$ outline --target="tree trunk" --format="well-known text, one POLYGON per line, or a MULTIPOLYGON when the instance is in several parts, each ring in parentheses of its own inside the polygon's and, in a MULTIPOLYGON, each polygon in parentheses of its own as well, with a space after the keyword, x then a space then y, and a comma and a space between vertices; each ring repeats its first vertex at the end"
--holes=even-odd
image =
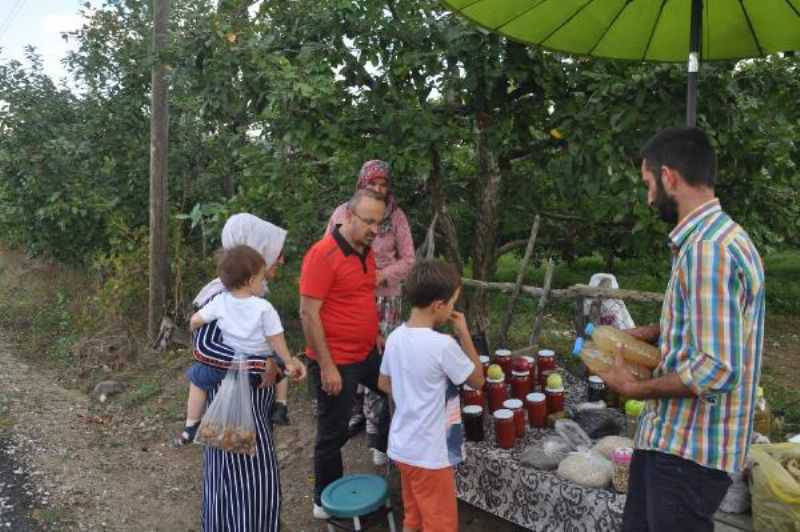
POLYGON ((460 253, 459 247, 458 234, 454 223, 448 212, 442 179, 441 161, 438 149, 435 145, 431 145, 431 159, 432 167, 429 182, 433 212, 438 213, 437 226, 438 230, 442 235, 441 247, 445 259, 455 265, 461 275, 463 273, 463 260, 460 253))
POLYGON ((159 56, 166 47, 169 10, 169 0, 154 0, 153 55, 155 59, 151 75, 151 136, 150 181, 149 286, 148 321, 148 333, 151 341, 157 336, 166 306, 166 297, 168 281, 167 246, 167 207, 168 203, 167 192, 168 107, 168 85, 166 77, 166 66, 159 56))
MULTIPOLYGON (((502 176, 495 156, 489 145, 490 117, 484 113, 479 112, 476 117, 475 132, 475 147, 477 159, 478 173, 476 184, 478 197, 476 202, 477 208, 472 250, 473 268, 473 278, 489 281, 494 274, 496 263, 496 241, 498 225, 498 213, 499 193, 502 176)), ((488 296, 484 290, 471 291, 467 304, 470 327, 473 333, 484 334, 488 333, 489 321, 488 296)))

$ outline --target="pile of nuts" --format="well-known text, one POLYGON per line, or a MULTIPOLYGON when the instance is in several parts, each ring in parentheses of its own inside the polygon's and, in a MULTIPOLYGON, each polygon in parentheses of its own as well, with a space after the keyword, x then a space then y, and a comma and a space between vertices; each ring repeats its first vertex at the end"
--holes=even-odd
POLYGON ((256 452, 256 434, 254 430, 246 430, 241 427, 230 426, 228 425, 223 427, 215 423, 209 423, 203 422, 199 428, 198 443, 221 449, 230 452, 254 456, 256 452))

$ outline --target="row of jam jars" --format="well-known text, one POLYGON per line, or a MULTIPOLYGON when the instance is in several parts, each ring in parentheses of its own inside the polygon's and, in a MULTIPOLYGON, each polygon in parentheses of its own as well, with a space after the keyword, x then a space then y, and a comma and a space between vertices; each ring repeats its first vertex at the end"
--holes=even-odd
POLYGON ((497 379, 486 378, 485 391, 488 400, 489 412, 492 413, 502 408, 503 402, 509 398, 507 389, 504 377, 501 377, 497 379))
POLYGON ((483 406, 471 404, 470 405, 464 406, 462 410, 462 416, 466 440, 476 442, 480 442, 484 440, 483 411, 483 406))
POLYGON ((525 434, 525 411, 523 408, 523 401, 518 399, 509 399, 503 402, 503 408, 511 411, 512 412, 515 425, 515 433, 517 438, 522 438, 525 434))
POLYGON ((504 375, 511 375, 512 369, 512 354, 510 350, 506 349, 497 349, 495 352, 495 363, 497 364, 502 368, 504 375))
POLYGON ((540 390, 544 390, 546 386, 547 377, 552 373, 556 371, 555 355, 554 351, 545 349, 539 351, 537 357, 538 382, 540 390))
POLYGON ((516 425, 514 419, 514 415, 512 411, 507 409, 499 409, 493 413, 495 428, 495 433, 496 443, 499 448, 506 449, 513 449, 516 438, 516 425))
POLYGON ((538 392, 527 394, 526 399, 526 407, 530 426, 534 428, 545 428, 548 414, 545 394, 538 392))

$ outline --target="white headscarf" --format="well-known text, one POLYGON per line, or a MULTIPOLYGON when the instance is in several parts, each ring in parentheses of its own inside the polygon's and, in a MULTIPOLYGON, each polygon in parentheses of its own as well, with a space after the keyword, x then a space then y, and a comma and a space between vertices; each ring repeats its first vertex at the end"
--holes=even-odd
MULTIPOLYGON (((280 256, 287 234, 286 230, 249 213, 240 213, 232 216, 226 221, 222 231, 222 245, 225 250, 238 245, 246 245, 258 251, 263 257, 268 267, 272 266, 280 256)), ((225 290, 220 279, 216 278, 203 287, 196 297, 193 302, 197 306, 201 306, 208 302, 212 297, 225 290)))
MULTIPOLYGON (((601 306, 599 318, 602 324, 608 324, 622 330, 635 327, 634 321, 630 315, 624 302, 618 299, 604 299, 601 306)), ((607 273, 597 273, 591 276, 589 286, 595 287, 599 287, 602 281, 606 280, 610 281, 610 288, 619 289, 618 281, 614 275, 607 273)), ((589 315, 591 311, 592 298, 587 298, 584 302, 584 315, 589 315)))

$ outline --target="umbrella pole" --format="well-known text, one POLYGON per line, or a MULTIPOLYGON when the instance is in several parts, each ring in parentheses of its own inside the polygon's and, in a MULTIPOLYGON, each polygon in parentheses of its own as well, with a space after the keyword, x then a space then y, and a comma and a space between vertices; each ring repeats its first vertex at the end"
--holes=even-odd
POLYGON ((686 118, 687 122, 687 126, 692 127, 696 125, 697 89, 697 79, 700 59, 703 0, 692 0, 691 22, 690 33, 690 51, 688 61, 687 113, 686 118))

